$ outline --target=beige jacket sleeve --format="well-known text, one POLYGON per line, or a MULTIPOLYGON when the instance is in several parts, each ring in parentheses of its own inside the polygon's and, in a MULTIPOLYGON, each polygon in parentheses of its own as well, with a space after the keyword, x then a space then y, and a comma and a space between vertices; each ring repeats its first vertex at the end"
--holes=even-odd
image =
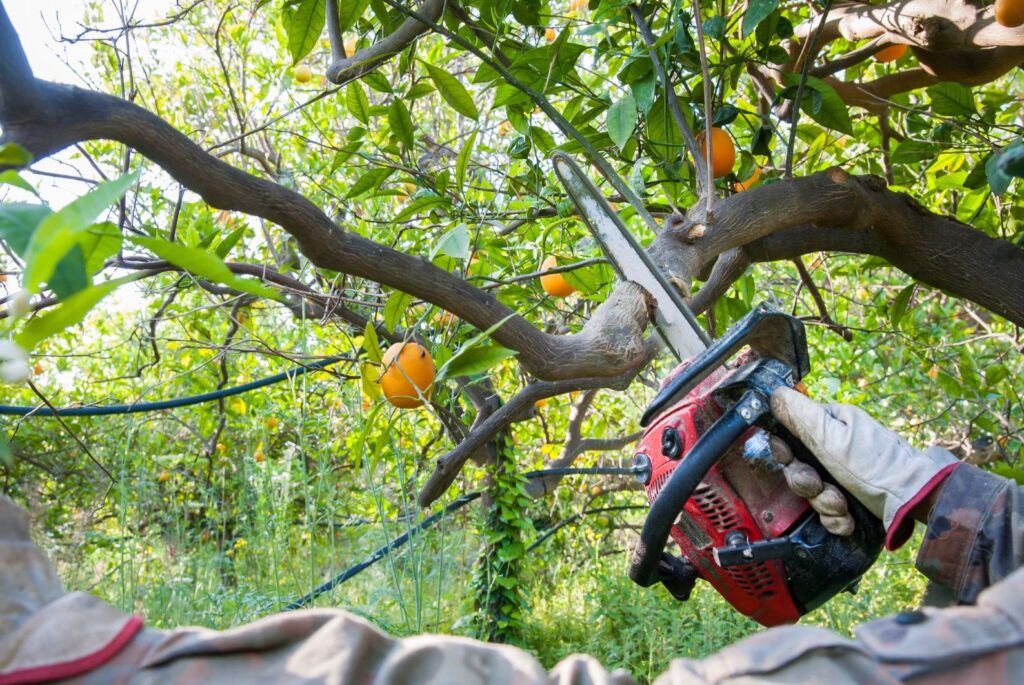
MULTIPOLYGON (((310 610, 280 614, 225 632, 188 628, 168 632, 139 628, 132 618, 85 594, 64 594, 44 556, 29 542, 24 522, 14 506, 0 495, 0 589, 4 590, 0 627, 0 685, 19 685, 46 680, 61 683, 140 685, 200 683, 220 685, 254 682, 282 685, 406 685, 412 683, 431 685, 632 685, 635 681, 622 672, 609 672, 590 656, 570 656, 547 673, 533 656, 517 648, 446 636, 421 636, 394 640, 362 619, 338 610, 310 610)), ((980 595, 977 606, 906 613, 867 624, 858 631, 858 640, 847 640, 821 628, 794 626, 763 631, 705 660, 676 659, 655 685, 759 685, 793 683, 859 684, 864 683, 1017 682, 1024 666, 1024 573, 1022 569, 980 595)))

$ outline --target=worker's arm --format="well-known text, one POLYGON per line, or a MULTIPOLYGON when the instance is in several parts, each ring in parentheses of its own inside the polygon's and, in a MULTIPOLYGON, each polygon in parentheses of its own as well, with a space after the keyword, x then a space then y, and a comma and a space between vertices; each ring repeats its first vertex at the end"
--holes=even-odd
POLYGON ((1016 483, 969 465, 961 464, 954 470, 916 516, 927 521, 925 537, 917 559, 917 568, 932 580, 952 590, 957 600, 964 603, 974 603, 982 590, 1000 581, 1024 565, 1024 496, 1016 483))

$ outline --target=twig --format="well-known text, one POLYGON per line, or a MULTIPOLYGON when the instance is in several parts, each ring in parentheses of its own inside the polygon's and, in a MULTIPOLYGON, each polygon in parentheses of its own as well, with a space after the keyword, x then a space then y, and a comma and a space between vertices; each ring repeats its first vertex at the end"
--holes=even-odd
POLYGON ((801 76, 798 86, 791 119, 784 174, 784 179, 792 178, 792 167, 798 121, 799 119, 803 92, 812 62, 816 53, 818 39, 825 24, 831 7, 831 0, 826 0, 818 27, 812 35, 803 61, 801 76))
POLYGON ((642 37, 648 48, 648 52, 657 77, 665 91, 668 104, 697 170, 698 192, 702 197, 712 186, 706 165, 702 167, 700 163, 701 156, 699 146, 692 130, 686 120, 679 104, 671 78, 663 66, 657 51, 656 39, 637 4, 629 4, 629 10, 635 21, 642 37))
POLYGON ((716 197, 713 182, 712 130, 713 111, 711 75, 709 70, 703 31, 699 0, 693 0, 694 17, 698 38, 699 54, 702 73, 702 83, 704 99, 704 109, 705 129, 704 133, 705 145, 705 171, 709 184, 706 196, 705 222, 709 224, 713 222, 713 208, 716 197))

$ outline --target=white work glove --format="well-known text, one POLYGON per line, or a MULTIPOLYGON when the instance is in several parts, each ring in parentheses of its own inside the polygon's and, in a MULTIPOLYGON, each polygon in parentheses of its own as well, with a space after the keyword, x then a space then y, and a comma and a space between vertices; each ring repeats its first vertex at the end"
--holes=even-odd
POLYGON ((776 419, 810 450, 841 485, 883 521, 886 531, 886 548, 893 549, 904 543, 912 531, 913 523, 906 515, 942 482, 959 461, 948 451, 935 447, 922 452, 913 448, 897 434, 882 426, 864 411, 856 407, 840 404, 822 405, 789 388, 779 388, 771 396, 771 408, 776 419))

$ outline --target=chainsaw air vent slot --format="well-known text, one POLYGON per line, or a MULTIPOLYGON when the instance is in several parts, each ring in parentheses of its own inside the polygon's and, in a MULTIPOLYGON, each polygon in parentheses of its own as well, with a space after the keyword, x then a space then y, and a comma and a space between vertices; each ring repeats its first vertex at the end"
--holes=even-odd
POLYGON ((647 488, 647 492, 649 503, 653 503, 669 478, 672 473, 672 469, 664 472, 654 480, 652 484, 647 488))
POLYGON ((734 508, 729 506, 728 502, 717 489, 702 482, 694 491, 693 499, 698 506, 715 528, 720 531, 724 531, 742 527, 742 522, 734 508))

